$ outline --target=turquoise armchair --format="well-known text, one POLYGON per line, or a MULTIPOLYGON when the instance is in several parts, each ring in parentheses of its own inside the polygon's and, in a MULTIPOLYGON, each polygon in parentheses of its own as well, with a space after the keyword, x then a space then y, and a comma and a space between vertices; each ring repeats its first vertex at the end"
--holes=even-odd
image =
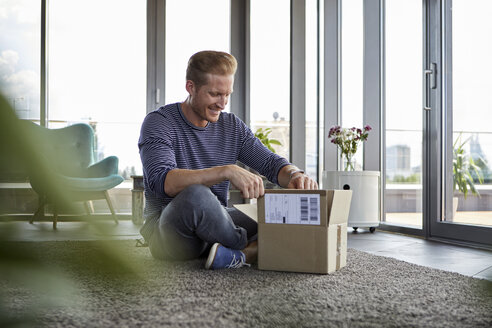
POLYGON ((79 123, 60 129, 51 129, 45 128, 28 121, 21 121, 19 125, 24 126, 23 131, 29 135, 29 139, 34 140, 37 147, 37 153, 46 170, 39 170, 31 165, 28 170, 29 179, 32 187, 39 197, 39 207, 29 223, 44 215, 44 208, 47 203, 53 204, 53 228, 56 230, 59 205, 68 200, 73 201, 83 201, 86 210, 89 215, 93 212, 92 200, 101 199, 106 200, 114 220, 118 223, 116 215, 108 190, 120 184, 124 179, 118 173, 118 158, 114 156, 108 157, 96 163, 94 161, 94 131, 88 124, 79 123), (51 188, 54 184, 59 188, 51 188), (64 195, 59 195, 61 190, 64 195))

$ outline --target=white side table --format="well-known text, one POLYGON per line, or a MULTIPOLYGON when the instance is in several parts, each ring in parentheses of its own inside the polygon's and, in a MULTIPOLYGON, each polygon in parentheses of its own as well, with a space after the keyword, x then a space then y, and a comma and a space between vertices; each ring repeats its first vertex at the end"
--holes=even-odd
POLYGON ((351 190, 353 191, 350 211, 348 221, 348 225, 355 230, 359 227, 369 227, 370 231, 374 232, 379 225, 381 215, 380 206, 380 171, 323 171, 322 186, 323 189, 334 189, 351 190))

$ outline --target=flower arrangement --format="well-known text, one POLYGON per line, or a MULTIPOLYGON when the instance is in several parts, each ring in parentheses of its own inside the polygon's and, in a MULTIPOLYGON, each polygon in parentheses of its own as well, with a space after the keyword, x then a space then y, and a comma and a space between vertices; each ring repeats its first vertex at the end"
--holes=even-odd
POLYGON ((341 152, 340 156, 346 160, 344 171, 354 170, 354 165, 352 159, 353 155, 357 152, 357 150, 359 143, 367 140, 369 132, 373 129, 368 125, 367 125, 362 129, 354 127, 350 128, 342 128, 339 126, 333 126, 329 131, 328 137, 331 141, 331 143, 336 144, 340 148, 341 152))

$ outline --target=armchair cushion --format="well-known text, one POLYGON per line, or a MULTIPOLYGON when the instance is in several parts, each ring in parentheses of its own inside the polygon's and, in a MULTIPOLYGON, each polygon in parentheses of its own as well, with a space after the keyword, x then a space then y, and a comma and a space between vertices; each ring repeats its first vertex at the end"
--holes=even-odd
POLYGON ((118 175, 118 158, 115 156, 110 156, 92 165, 87 168, 87 178, 96 178, 103 177, 111 175, 118 175))

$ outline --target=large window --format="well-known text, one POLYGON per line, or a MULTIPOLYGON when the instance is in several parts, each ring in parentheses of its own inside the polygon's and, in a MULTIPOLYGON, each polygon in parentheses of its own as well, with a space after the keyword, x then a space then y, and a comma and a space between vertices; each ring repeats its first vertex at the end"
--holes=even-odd
POLYGON ((41 25, 40 1, 24 0, 0 0, 0 90, 20 118, 38 121, 40 117, 40 29, 41 25))
MULTIPOLYGON (((341 81, 341 105, 342 115, 341 125, 345 128, 350 128, 354 127, 361 128, 363 119, 363 47, 364 43, 363 38, 363 0, 342 0, 342 11, 341 46, 342 50, 341 67, 342 76, 341 81)), ((362 161, 363 145, 360 146, 355 156, 355 170, 361 170, 363 165, 362 161)))
POLYGON ((127 178, 132 174, 142 174, 137 144, 140 127, 146 112, 146 5, 145 1, 95 0, 82 1, 74 0, 50 0, 49 5, 49 29, 48 36, 49 62, 48 127, 55 128, 79 122, 86 122, 94 128, 96 134, 97 160, 115 154, 119 159, 120 174, 127 178))
POLYGON ((318 164, 319 160, 318 155, 319 126, 318 114, 320 110, 320 102, 318 101, 319 89, 319 74, 318 63, 319 49, 318 44, 319 36, 318 25, 319 27, 318 0, 308 0, 306 3, 306 108, 306 135, 305 139, 306 151, 306 173, 317 180, 318 174, 318 164))
MULTIPOLYGON (((230 52, 230 0, 210 0, 206 1, 198 0, 166 0, 166 49, 165 82, 166 90, 165 95, 166 103, 182 102, 186 99, 187 95, 185 87, 185 78, 188 59, 196 52, 204 50, 212 50, 230 52)), ((225 110, 229 112, 230 102, 225 110)))
POLYGON ((290 1, 276 0, 269 1, 251 0, 251 18, 250 65, 251 69, 250 86, 250 126, 254 132, 259 128, 271 128, 273 131, 270 136, 280 141, 283 146, 275 146, 277 153, 289 159, 290 126, 290 1))
POLYGON ((422 92, 422 60, 423 52, 422 1, 415 0, 402 2, 398 1, 386 1, 385 24, 386 93, 386 125, 385 129, 386 143, 386 182, 384 186, 385 206, 385 221, 391 224, 409 226, 415 228, 422 228, 422 130, 423 123, 422 92))
POLYGON ((463 224, 485 226, 492 226, 492 128, 490 124, 492 117, 492 98, 490 97, 492 68, 492 63, 490 59, 492 52, 492 40, 489 36, 492 32, 492 23, 490 19, 492 12, 492 2, 484 0, 463 1, 454 0, 452 4, 452 15, 449 28, 452 32, 450 45, 447 49, 450 53, 452 72, 452 119, 448 122, 452 124, 453 156, 448 157, 453 162, 447 166, 450 170, 446 173, 453 178, 446 180, 454 185, 447 186, 447 190, 453 193, 453 206, 448 206, 449 211, 445 217, 446 222, 452 222, 456 224, 463 224))

